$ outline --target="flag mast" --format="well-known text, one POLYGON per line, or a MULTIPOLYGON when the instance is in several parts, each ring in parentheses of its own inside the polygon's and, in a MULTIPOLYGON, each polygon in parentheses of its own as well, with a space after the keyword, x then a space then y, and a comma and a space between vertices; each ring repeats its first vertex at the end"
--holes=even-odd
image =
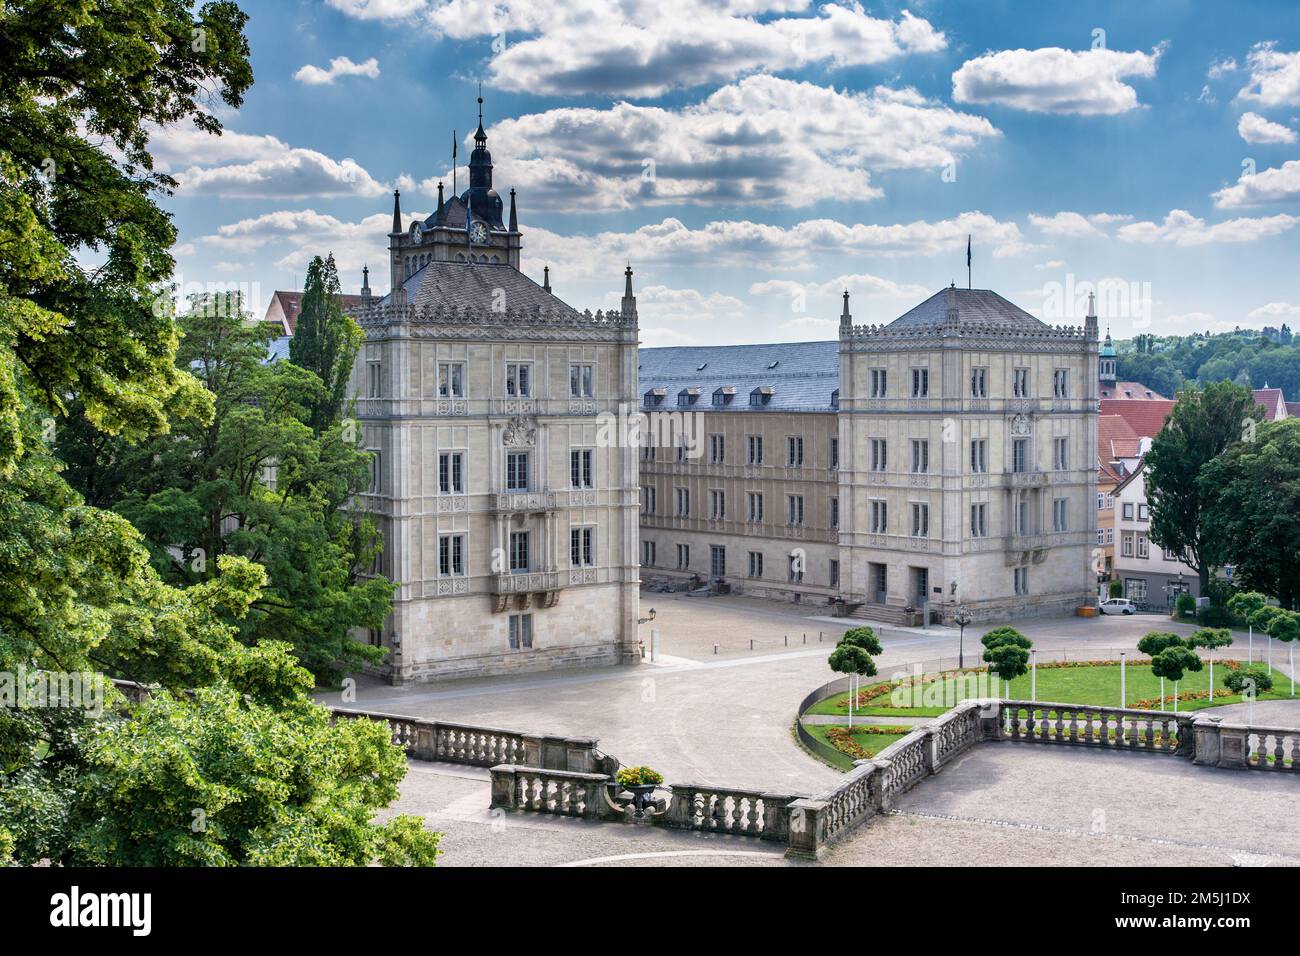
POLYGON ((967 262, 968 270, 968 290, 972 289, 971 270, 972 258, 971 239, 971 235, 968 234, 967 262))

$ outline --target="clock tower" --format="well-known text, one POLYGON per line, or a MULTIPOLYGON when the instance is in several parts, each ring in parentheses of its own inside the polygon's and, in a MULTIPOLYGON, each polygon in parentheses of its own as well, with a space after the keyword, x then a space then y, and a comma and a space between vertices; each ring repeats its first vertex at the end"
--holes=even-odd
POLYGON ((405 297, 405 284, 431 262, 449 262, 505 264, 519 270, 521 244, 514 190, 510 191, 509 211, 506 217, 502 198, 493 187, 493 165, 482 117, 483 98, 479 96, 479 123, 474 135, 475 146, 469 161, 470 185, 461 195, 444 198, 443 183, 439 181, 437 206, 433 214, 404 228, 400 205, 400 192, 394 192, 393 225, 389 235, 391 288, 397 298, 405 297))

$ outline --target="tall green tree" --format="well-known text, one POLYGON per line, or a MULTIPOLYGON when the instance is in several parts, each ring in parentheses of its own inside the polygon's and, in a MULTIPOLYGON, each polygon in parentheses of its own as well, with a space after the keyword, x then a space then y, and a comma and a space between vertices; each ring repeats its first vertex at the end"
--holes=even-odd
POLYGON ((119 711, 120 699, 99 719, 73 707, 0 708, 0 859, 18 863, 259 862, 430 862, 437 839, 411 818, 376 825, 373 815, 393 794, 405 764, 383 729, 340 731, 307 695, 312 681, 281 642, 247 646, 237 640, 238 624, 261 597, 267 571, 243 556, 221 556, 206 579, 182 588, 161 579, 137 530, 120 514, 90 506, 65 480, 49 443, 71 408, 97 431, 142 439, 165 432, 178 417, 210 421, 212 398, 174 358, 179 334, 161 288, 171 276, 174 228, 155 200, 175 183, 154 169, 147 147, 152 130, 183 122, 219 134, 213 101, 237 108, 251 80, 243 13, 230 1, 193 5, 168 0, 8 0, 0 17, 0 671, 102 672, 161 684, 149 702, 119 711), (259 732, 274 745, 265 758, 283 763, 251 774, 225 757, 259 732), (254 827, 240 823, 241 792, 257 810, 254 827), (221 855, 210 855, 196 844, 221 840, 221 855), (196 830, 194 811, 216 808, 196 830), (194 805, 195 788, 207 791, 208 805, 194 805), (177 728, 175 733, 155 732, 155 721, 177 728))
POLYGON ((290 362, 267 362, 269 332, 242 312, 238 296, 197 297, 177 322, 183 334, 176 364, 191 371, 212 395, 215 412, 210 421, 178 420, 169 434, 139 443, 100 438, 90 426, 67 431, 57 450, 72 463, 68 473, 72 484, 128 517, 144 534, 159 573, 169 582, 183 587, 206 579, 220 554, 244 555, 266 568, 268 580, 262 594, 237 624, 246 644, 275 638, 291 643, 301 662, 322 681, 335 682, 346 672, 381 659, 383 650, 350 639, 353 628, 380 628, 390 609, 391 582, 367 573, 381 545, 371 519, 346 506, 369 482, 369 455, 347 439, 345 425, 335 422, 320 434, 311 427, 312 412, 325 393, 316 375, 290 362))
POLYGON ((309 264, 299 316, 289 347, 290 361, 302 368, 314 372, 324 385, 324 392, 312 405, 311 425, 318 433, 324 431, 346 413, 348 406, 347 386, 353 363, 362 340, 362 332, 354 321, 343 313, 341 288, 334 260, 332 254, 323 259, 316 255, 309 264))
POLYGON ((1228 382, 1218 382, 1201 389, 1190 388, 1180 391, 1172 412, 1144 458, 1145 486, 1151 512, 1150 539, 1165 549, 1181 556, 1198 574, 1201 595, 1207 593, 1212 569, 1223 563, 1224 542, 1219 530, 1207 520, 1215 493, 1199 481, 1201 469, 1248 434, 1262 415, 1249 390, 1228 382))
POLYGON ((1202 468, 1198 480, 1203 497, 1208 501, 1206 521, 1223 541, 1222 559, 1235 567, 1234 583, 1273 596, 1285 608, 1300 609, 1300 482, 1300 418, 1260 423, 1252 440, 1233 445, 1202 468))

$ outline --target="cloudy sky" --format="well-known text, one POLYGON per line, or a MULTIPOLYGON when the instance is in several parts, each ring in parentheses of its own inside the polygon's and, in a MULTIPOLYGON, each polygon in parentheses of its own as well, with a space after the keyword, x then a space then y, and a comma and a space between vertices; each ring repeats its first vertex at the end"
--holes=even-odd
POLYGON ((1052 322, 1079 324, 1081 291, 1104 281, 1103 320, 1119 336, 1300 323, 1300 11, 1294 2, 1236 4, 1213 13, 1188 2, 911 4, 760 0, 245 0, 256 83, 220 139, 181 128, 154 137, 155 156, 182 184, 168 203, 180 230, 176 256, 182 289, 241 286, 262 309, 272 290, 298 288, 311 255, 333 251, 350 292, 369 263, 376 292, 387 291, 386 246, 393 188, 401 187, 406 217, 431 213, 439 178, 450 184, 453 129, 467 158, 480 81, 498 191, 517 189, 526 271, 537 279, 549 264, 556 293, 580 309, 617 306, 625 261, 633 262, 645 345, 804 340, 834 337, 842 289, 850 289, 855 322, 887 322, 951 280, 964 285, 967 235, 972 235, 975 287, 991 288, 1052 322))

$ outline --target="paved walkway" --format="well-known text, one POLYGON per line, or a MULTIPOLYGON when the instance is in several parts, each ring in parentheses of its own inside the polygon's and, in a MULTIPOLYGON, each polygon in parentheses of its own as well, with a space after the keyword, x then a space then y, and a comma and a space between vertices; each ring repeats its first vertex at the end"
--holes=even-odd
MULTIPOLYGON (((823 866, 952 865, 1181 865, 1300 865, 1300 818, 1292 812, 1300 785, 1295 775, 1203 768, 1169 755, 1097 752, 1086 748, 1008 742, 980 745, 902 797, 894 814, 874 819, 827 853, 823 866)), ((412 760, 399 801, 386 812, 418 813, 443 836, 442 866, 777 866, 809 864, 784 859, 782 847, 749 838, 672 831, 617 822, 596 823, 529 813, 508 813, 488 810, 490 786, 486 770, 412 760)))

